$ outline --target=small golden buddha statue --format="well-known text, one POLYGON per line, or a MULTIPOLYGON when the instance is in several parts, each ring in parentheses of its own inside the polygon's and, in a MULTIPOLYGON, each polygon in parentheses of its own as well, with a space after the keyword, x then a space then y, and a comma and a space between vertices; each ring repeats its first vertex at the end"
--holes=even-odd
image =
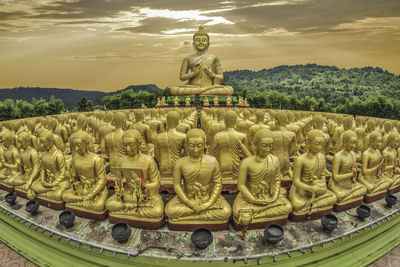
POLYGON ((324 136, 322 130, 311 130, 308 134, 306 140, 306 144, 309 148, 309 151, 299 156, 295 159, 293 171, 293 183, 289 194, 289 198, 293 206, 293 210, 290 216, 291 220, 296 221, 302 221, 308 218, 317 218, 331 212, 334 204, 336 203, 337 199, 336 195, 331 191, 327 189, 325 172, 326 164, 325 157, 320 152, 324 143, 324 136))
POLYGON ((70 187, 70 182, 67 176, 67 170, 66 161, 62 152, 55 147, 55 141, 54 134, 48 130, 43 130, 40 136, 40 141, 42 148, 40 178, 34 181, 30 189, 28 190, 27 195, 29 199, 33 199, 37 198, 39 203, 60 210, 64 209, 64 204, 62 197, 63 192, 70 187))
POLYGON ((152 143, 152 137, 151 130, 149 125, 144 123, 144 114, 145 116, 144 110, 140 109, 139 110, 135 110, 135 115, 136 123, 131 125, 131 129, 135 129, 139 131, 141 134, 142 138, 140 148, 141 153, 149 155, 153 153, 152 148, 153 147, 149 144, 152 143))
POLYGON ((166 100, 164 95, 161 99, 161 106, 167 106, 166 100))
POLYGON ((219 132, 223 131, 226 129, 224 119, 224 115, 225 111, 222 109, 217 109, 216 113, 217 117, 217 121, 211 121, 208 125, 207 130, 207 134, 208 142, 211 146, 213 144, 215 135, 219 132))
POLYGON ((209 155, 203 155, 206 141, 205 133, 200 129, 192 129, 187 134, 186 138, 189 156, 178 159, 175 164, 173 182, 174 188, 177 195, 166 204, 165 213, 168 218, 168 225, 171 230, 193 230, 199 227, 205 227, 214 230, 222 230, 226 228, 231 212, 231 207, 227 201, 221 196, 221 190, 222 186, 220 168, 217 160, 213 157, 209 155))
POLYGON ((388 142, 389 136, 393 132, 393 125, 391 121, 390 120, 386 120, 383 125, 383 134, 382 132, 383 137, 383 141, 381 149, 382 152, 389 144, 389 140, 388 142))
POLYGON ((161 105, 161 103, 160 98, 157 98, 157 100, 156 107, 160 107, 161 105))
POLYGON ((371 143, 370 138, 371 133, 375 131, 376 131, 376 120, 373 118, 368 118, 366 125, 366 134, 363 141, 364 145, 363 150, 364 148, 364 151, 368 149, 371 143))
POLYGON ((182 63, 180 73, 180 80, 183 81, 189 80, 187 84, 180 86, 176 86, 171 88, 172 95, 233 95, 233 87, 222 85, 223 75, 221 64, 219 58, 207 52, 210 44, 210 39, 208 34, 204 31, 204 27, 202 24, 197 32, 193 36, 193 46, 196 51, 196 53, 189 56, 185 57, 182 63))
POLYGON ((365 187, 361 183, 357 182, 357 156, 355 152, 357 141, 357 134, 351 130, 346 130, 342 136, 343 145, 343 149, 335 154, 333 158, 332 176, 328 184, 328 188, 336 194, 337 202, 334 207, 335 211, 342 211, 360 205, 367 191, 365 187))
POLYGON ((188 107, 192 106, 191 105, 191 99, 188 95, 185 99, 185 105, 188 107))
POLYGON ((213 106, 218 106, 219 104, 219 99, 216 95, 213 99, 213 106))
POLYGON ((398 133, 393 132, 388 135, 387 140, 387 144, 386 148, 382 152, 383 159, 382 172, 382 176, 392 181, 388 189, 388 194, 392 194, 400 190, 400 179, 399 164, 398 153, 395 149, 398 147, 400 138, 398 133))
POLYGON ((174 106, 179 106, 179 99, 176 95, 174 98, 174 106))
POLYGON ((16 148, 15 143, 16 136, 13 131, 8 131, 3 134, 3 141, 4 149, 3 154, 1 160, 2 164, 2 168, 0 171, 0 188, 11 192, 14 187, 12 181, 17 177, 21 175, 23 171, 22 168, 20 154, 18 149, 16 148))
POLYGON ((163 201, 159 193, 160 181, 160 177, 156 162, 150 156, 139 153, 139 148, 141 135, 137 130, 131 129, 123 133, 123 142, 125 147, 126 155, 119 159, 116 165, 116 169, 118 173, 117 178, 115 182, 117 191, 114 195, 108 198, 106 202, 106 207, 110 212, 110 221, 114 222, 125 221, 133 227, 148 229, 158 229, 163 225, 164 205, 163 201), (134 171, 138 171, 139 175, 134 171))
POLYGON ((369 136, 369 148, 363 152, 362 157, 362 169, 358 179, 367 189, 367 193, 365 196, 364 201, 368 203, 384 197, 385 197, 388 188, 391 184, 392 181, 385 176, 381 175, 382 171, 383 159, 380 149, 382 142, 382 135, 376 131, 372 131, 369 136))
POLYGON ((263 228, 271 223, 275 223, 284 224, 287 220, 289 214, 292 210, 292 206, 286 197, 286 190, 280 186, 282 177, 280 169, 279 159, 272 154, 273 139, 271 131, 267 129, 261 129, 256 133, 255 138, 256 155, 244 159, 241 163, 239 171, 238 186, 239 192, 233 204, 233 211, 234 227, 239 230, 243 224, 241 220, 241 216, 246 209, 250 211, 251 222, 248 226, 249 229, 263 228))
POLYGON ((62 199, 66 202, 66 208, 73 211, 78 216, 100 220, 105 219, 107 213, 105 207, 105 202, 108 196, 108 192, 106 186, 106 177, 104 159, 100 157, 100 155, 88 151, 88 147, 90 140, 90 135, 82 131, 81 132, 77 132, 72 140, 76 153, 72 158, 71 173, 72 187, 64 192, 62 195, 62 199))
POLYGON ((63 140, 59 135, 55 133, 55 131, 58 125, 58 121, 54 118, 49 116, 47 117, 46 118, 46 123, 47 129, 48 129, 55 135, 54 137, 55 141, 55 145, 57 148, 58 149, 64 153, 65 151, 65 145, 66 145, 63 140))
POLYGON ((226 100, 226 106, 232 106, 232 100, 230 96, 228 96, 226 100))
POLYGON ((170 111, 167 115, 167 132, 159 133, 155 139, 155 157, 158 162, 161 175, 161 182, 164 184, 172 184, 173 171, 175 164, 175 162, 185 154, 184 148, 185 146, 186 134, 180 132, 175 129, 179 123, 179 113, 176 111, 170 111))
POLYGON ((238 101, 238 106, 243 106, 244 105, 243 98, 242 96, 239 96, 238 101))
POLYGON ((98 129, 100 142, 101 152, 104 153, 105 153, 106 149, 106 135, 114 131, 116 129, 115 128, 112 124, 114 117, 114 113, 109 111, 107 113, 106 111, 104 118, 104 122, 100 123, 98 129))
POLYGON ((207 106, 206 107, 210 106, 210 104, 208 98, 209 97, 205 97, 204 99, 203 106, 207 106))
POLYGON ((165 131, 163 122, 161 120, 156 109, 150 109, 151 118, 145 122, 150 126, 151 136, 152 134, 152 140, 154 141, 157 135, 160 133, 165 131))
POLYGON ((38 152, 31 145, 31 134, 27 131, 26 131, 19 134, 18 136, 21 152, 20 152, 22 168, 23 168, 23 172, 20 176, 15 176, 10 183, 15 186, 15 190, 17 194, 26 198, 27 191, 31 186, 33 182, 39 177, 41 164, 38 152))
MULTIPOLYGON (((81 113, 77 116, 76 121, 76 127, 75 131, 69 138, 70 150, 72 154, 72 156, 75 155, 75 148, 71 141, 74 137, 74 135, 80 133, 80 132, 84 132, 89 133, 87 127, 88 129, 88 119, 86 115, 81 113)), ((94 138, 91 134, 88 146, 88 150, 91 152, 95 152, 94 142, 94 138)))
POLYGON ((225 112, 224 119, 226 130, 222 131, 216 133, 210 148, 209 154, 217 158, 219 162, 221 167, 222 179, 222 184, 237 184, 237 179, 241 160, 252 155, 251 154, 243 143, 247 143, 247 136, 244 134, 235 130, 234 126, 235 127, 237 119, 237 114, 233 111, 229 111, 225 112))
POLYGON ((249 107, 250 105, 248 102, 247 96, 244 100, 244 105, 245 107, 249 107))
POLYGON ((255 134, 258 130, 266 128, 267 129, 269 129, 270 128, 266 125, 264 123, 265 112, 264 111, 260 109, 261 110, 257 110, 255 114, 256 119, 256 123, 252 125, 251 126, 248 133, 248 141, 251 147, 250 151, 253 153, 256 150, 254 149, 256 148, 252 147, 254 143, 254 138, 255 134))

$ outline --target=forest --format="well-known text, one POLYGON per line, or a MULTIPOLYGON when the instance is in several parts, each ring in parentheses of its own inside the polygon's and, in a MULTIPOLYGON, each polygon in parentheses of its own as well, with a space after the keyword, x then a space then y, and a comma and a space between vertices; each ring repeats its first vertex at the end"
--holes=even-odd
MULTIPOLYGON (((232 86, 235 90, 234 96, 240 96, 247 97, 251 107, 318 111, 323 112, 332 112, 395 119, 400 120, 400 76, 378 68, 370 67, 345 69, 332 66, 324 66, 313 64, 306 65, 283 66, 257 71, 241 70, 224 73, 224 84, 232 86)), ((131 86, 125 89, 110 93, 97 100, 92 100, 82 97, 71 111, 113 110, 118 109, 154 107, 158 98, 171 96, 169 88, 159 89, 153 85, 145 87, 131 86)), ((67 110, 61 99, 51 97, 49 101, 42 99, 32 99, 32 101, 6 99, 0 103, 0 120, 15 119, 30 116, 40 116, 60 113, 67 110)))

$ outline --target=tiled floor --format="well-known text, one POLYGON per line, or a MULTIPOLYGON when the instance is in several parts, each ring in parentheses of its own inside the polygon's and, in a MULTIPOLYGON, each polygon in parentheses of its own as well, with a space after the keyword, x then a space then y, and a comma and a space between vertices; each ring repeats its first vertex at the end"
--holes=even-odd
MULTIPOLYGON (((0 242, 0 266, 3 267, 35 267, 36 265, 32 263, 8 247, 4 244, 0 242)), ((383 257, 376 261, 367 267, 395 267, 400 266, 400 246, 398 246, 383 257)))

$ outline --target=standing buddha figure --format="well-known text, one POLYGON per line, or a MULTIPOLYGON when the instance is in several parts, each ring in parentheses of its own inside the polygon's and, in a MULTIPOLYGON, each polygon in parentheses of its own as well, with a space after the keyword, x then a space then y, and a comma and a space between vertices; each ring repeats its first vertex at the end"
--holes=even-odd
POLYGON ((71 171, 71 175, 72 187, 63 193, 62 198, 66 203, 66 209, 73 211, 77 215, 83 217, 99 220, 102 220, 106 218, 107 212, 105 208, 105 202, 108 196, 108 192, 106 186, 106 176, 104 159, 99 155, 92 152, 89 152, 88 147, 90 141, 90 137, 88 133, 81 131, 75 134, 72 140, 76 153, 72 158, 71 171))
POLYGON ((271 131, 267 129, 261 129, 256 134, 254 139, 256 151, 256 155, 247 158, 242 161, 240 165, 238 181, 238 186, 239 192, 233 204, 233 211, 234 227, 239 230, 242 224, 241 220, 243 216, 251 217, 251 221, 247 229, 265 228, 269 223, 277 223, 282 224, 286 223, 288 216, 293 207, 286 197, 286 190, 281 187, 281 181, 282 175, 280 169, 279 159, 272 154, 273 140, 271 131))
POLYGON ((383 150, 382 155, 384 160, 382 168, 382 176, 391 180, 391 183, 388 189, 388 194, 392 194, 400 190, 400 179, 399 164, 398 153, 396 150, 399 144, 399 134, 394 132, 393 132, 388 135, 387 139, 387 147, 383 150))
POLYGON ((369 145, 368 149, 363 152, 362 157, 362 168, 361 172, 359 176, 359 182, 363 184, 367 189, 367 193, 364 198, 364 201, 368 203, 379 199, 385 197, 387 190, 390 185, 392 181, 385 177, 386 176, 381 175, 382 171, 383 159, 380 150, 382 143, 382 136, 378 131, 374 131, 369 134, 369 145))
POLYGON ((361 183, 357 182, 357 157, 355 150, 357 143, 357 134, 351 130, 347 130, 342 134, 343 149, 335 154, 333 158, 332 178, 329 180, 328 187, 330 190, 334 192, 337 197, 337 202, 334 207, 334 210, 338 212, 360 205, 367 190, 361 183))
POLYGON ((54 134, 48 130, 43 130, 40 135, 40 142, 42 146, 40 178, 34 181, 30 189, 28 190, 27 195, 29 199, 33 199, 37 198, 38 202, 44 205, 49 206, 55 209, 60 210, 64 209, 64 204, 62 197, 63 192, 70 187, 70 182, 67 176, 67 170, 66 161, 62 152, 55 147, 55 141, 54 134))
POLYGON ((293 174, 293 183, 289 194, 289 198, 293 206, 293 210, 290 216, 291 220, 296 221, 302 221, 308 218, 317 218, 330 213, 337 199, 335 194, 331 191, 327 189, 325 169, 326 167, 326 163, 324 155, 320 152, 324 143, 324 136, 322 130, 313 130, 308 133, 306 140, 306 146, 310 148, 307 152, 297 157, 294 163, 293 174))
POLYGON ((139 152, 139 148, 141 136, 137 130, 131 129, 123 133, 123 141, 125 148, 126 154, 119 159, 116 165, 117 178, 115 183, 116 193, 107 199, 106 204, 107 211, 109 209, 110 222, 114 223, 123 221, 136 228, 153 229, 158 229, 163 225, 164 205, 163 201, 159 193, 160 183, 160 177, 157 165, 153 158, 139 152))
POLYGON ((175 164, 173 182, 174 188, 177 195, 166 204, 165 213, 168 218, 168 225, 171 230, 192 230, 203 227, 213 230, 221 230, 226 229, 231 212, 231 207, 221 194, 222 185, 220 169, 218 161, 213 157, 209 155, 203 155, 206 139, 205 133, 200 129, 192 129, 187 133, 186 140, 188 147, 189 156, 178 159, 175 164))
POLYGON ((176 128, 179 123, 179 113, 176 111, 170 111, 167 115, 167 132, 159 133, 155 139, 155 157, 158 162, 160 170, 161 176, 161 183, 164 184, 172 185, 173 175, 173 171, 176 161, 184 155, 184 149, 186 134, 177 131, 176 128))
POLYGON ((204 27, 202 24, 197 32, 193 35, 193 46, 196 52, 197 53, 185 57, 182 63, 180 73, 180 80, 189 82, 185 85, 172 87, 171 90, 172 95, 233 95, 233 87, 222 85, 223 77, 223 73, 220 61, 218 57, 207 52, 210 44, 210 39, 208 34, 204 31, 204 27))

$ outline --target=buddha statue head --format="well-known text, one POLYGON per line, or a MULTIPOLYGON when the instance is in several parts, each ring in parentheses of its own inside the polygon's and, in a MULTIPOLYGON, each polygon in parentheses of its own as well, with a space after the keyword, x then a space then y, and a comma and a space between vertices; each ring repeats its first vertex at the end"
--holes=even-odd
POLYGON ((226 128, 235 128, 237 120, 237 116, 236 112, 230 110, 225 113, 224 118, 226 128))
POLYGON ((129 129, 123 133, 122 139, 126 150, 126 154, 130 157, 133 157, 139 154, 139 150, 141 135, 139 131, 135 129, 129 129))
POLYGON ((56 119, 52 117, 48 116, 50 117, 46 117, 46 125, 49 130, 54 131, 56 128, 58 123, 56 119))
POLYGON ((206 52, 208 49, 210 44, 209 40, 209 36, 204 30, 204 25, 200 25, 199 28, 199 29, 193 36, 193 46, 195 51, 200 52, 206 52))
POLYGON ((138 110, 136 110, 134 114, 135 114, 135 116, 136 122, 140 122, 143 121, 145 115, 144 110, 140 109, 138 110))
POLYGON ((206 136, 204 131, 200 129, 196 128, 188 131, 186 137, 186 142, 188 147, 188 151, 189 157, 197 159, 204 153, 205 146, 206 140, 206 136))
POLYGON ((85 130, 87 126, 88 122, 88 120, 87 116, 83 114, 79 114, 77 118, 77 129, 80 130, 85 130))
POLYGON ((41 132, 40 137, 40 141, 43 151, 49 151, 53 149, 55 143, 55 139, 53 133, 48 130, 45 130, 41 132))
POLYGON ((217 115, 217 120, 220 121, 224 119, 224 113, 225 113, 223 109, 218 109, 216 113, 217 115))
POLYGON ((169 112, 168 113, 166 117, 167 124, 167 128, 169 129, 175 129, 179 123, 180 114, 176 111, 171 111, 169 112))
POLYGON ((308 134, 306 138, 306 146, 309 150, 309 152, 316 154, 320 152, 323 146, 324 142, 324 134, 321 130, 315 129, 317 130, 311 130, 308 134))
POLYGON ((123 112, 117 112, 114 116, 114 123, 116 128, 119 129, 124 129, 126 124, 127 119, 127 115, 123 112))
POLYGON ((14 145, 14 139, 15 141, 14 134, 12 131, 7 131, 3 136, 3 143, 6 148, 8 148, 13 145, 14 145))
POLYGON ((31 140, 30 138, 31 134, 29 132, 25 131, 22 131, 18 136, 19 147, 22 149, 24 149, 28 148, 29 145, 31 140))
POLYGON ((385 132, 387 132, 387 133, 392 131, 393 127, 393 125, 391 121, 387 120, 384 122, 384 126, 383 124, 385 132))
POLYGON ((243 117, 246 121, 247 120, 250 118, 250 113, 248 109, 244 109, 243 112, 243 117))
POLYGON ((376 128, 376 120, 372 118, 369 118, 367 124, 367 128, 369 132, 371 132, 375 130, 376 128))
POLYGON ((348 151, 354 151, 356 147, 357 143, 357 134, 352 130, 346 130, 343 134, 343 145, 345 150, 348 151))
POLYGON ((256 132, 256 133, 254 137, 254 145, 256 149, 256 155, 260 157, 265 158, 268 154, 272 153, 273 145, 273 138, 272 133, 270 130, 266 129, 261 129, 256 132))
POLYGON ((90 141, 90 139, 89 134, 83 131, 78 131, 74 136, 73 140, 72 140, 75 150, 79 155, 84 156, 88 151, 88 145, 90 141))
POLYGON ((286 126, 287 122, 287 115, 285 111, 280 110, 275 113, 275 119, 277 128, 278 127, 282 127, 286 126))
POLYGON ((322 116, 321 115, 317 115, 313 117, 313 122, 315 130, 316 129, 320 129, 320 130, 322 129, 324 124, 324 120, 322 116))
POLYGON ((347 116, 343 121, 343 126, 344 130, 349 130, 353 129, 353 117, 351 116, 347 116))
POLYGON ((256 121, 259 123, 265 122, 264 121, 265 112, 262 110, 257 110, 255 115, 256 117, 256 121))
POLYGON ((105 113, 105 117, 104 118, 105 122, 109 123, 113 123, 112 122, 114 118, 114 116, 113 112, 109 111, 105 113))
POLYGON ((388 139, 388 143, 391 148, 396 149, 397 149, 397 148, 399 144, 400 137, 398 133, 393 133, 393 132, 389 134, 388 139))
POLYGON ((382 144, 382 137, 381 133, 377 131, 373 131, 370 135, 370 147, 374 148, 372 149, 377 149, 379 150, 382 144))

